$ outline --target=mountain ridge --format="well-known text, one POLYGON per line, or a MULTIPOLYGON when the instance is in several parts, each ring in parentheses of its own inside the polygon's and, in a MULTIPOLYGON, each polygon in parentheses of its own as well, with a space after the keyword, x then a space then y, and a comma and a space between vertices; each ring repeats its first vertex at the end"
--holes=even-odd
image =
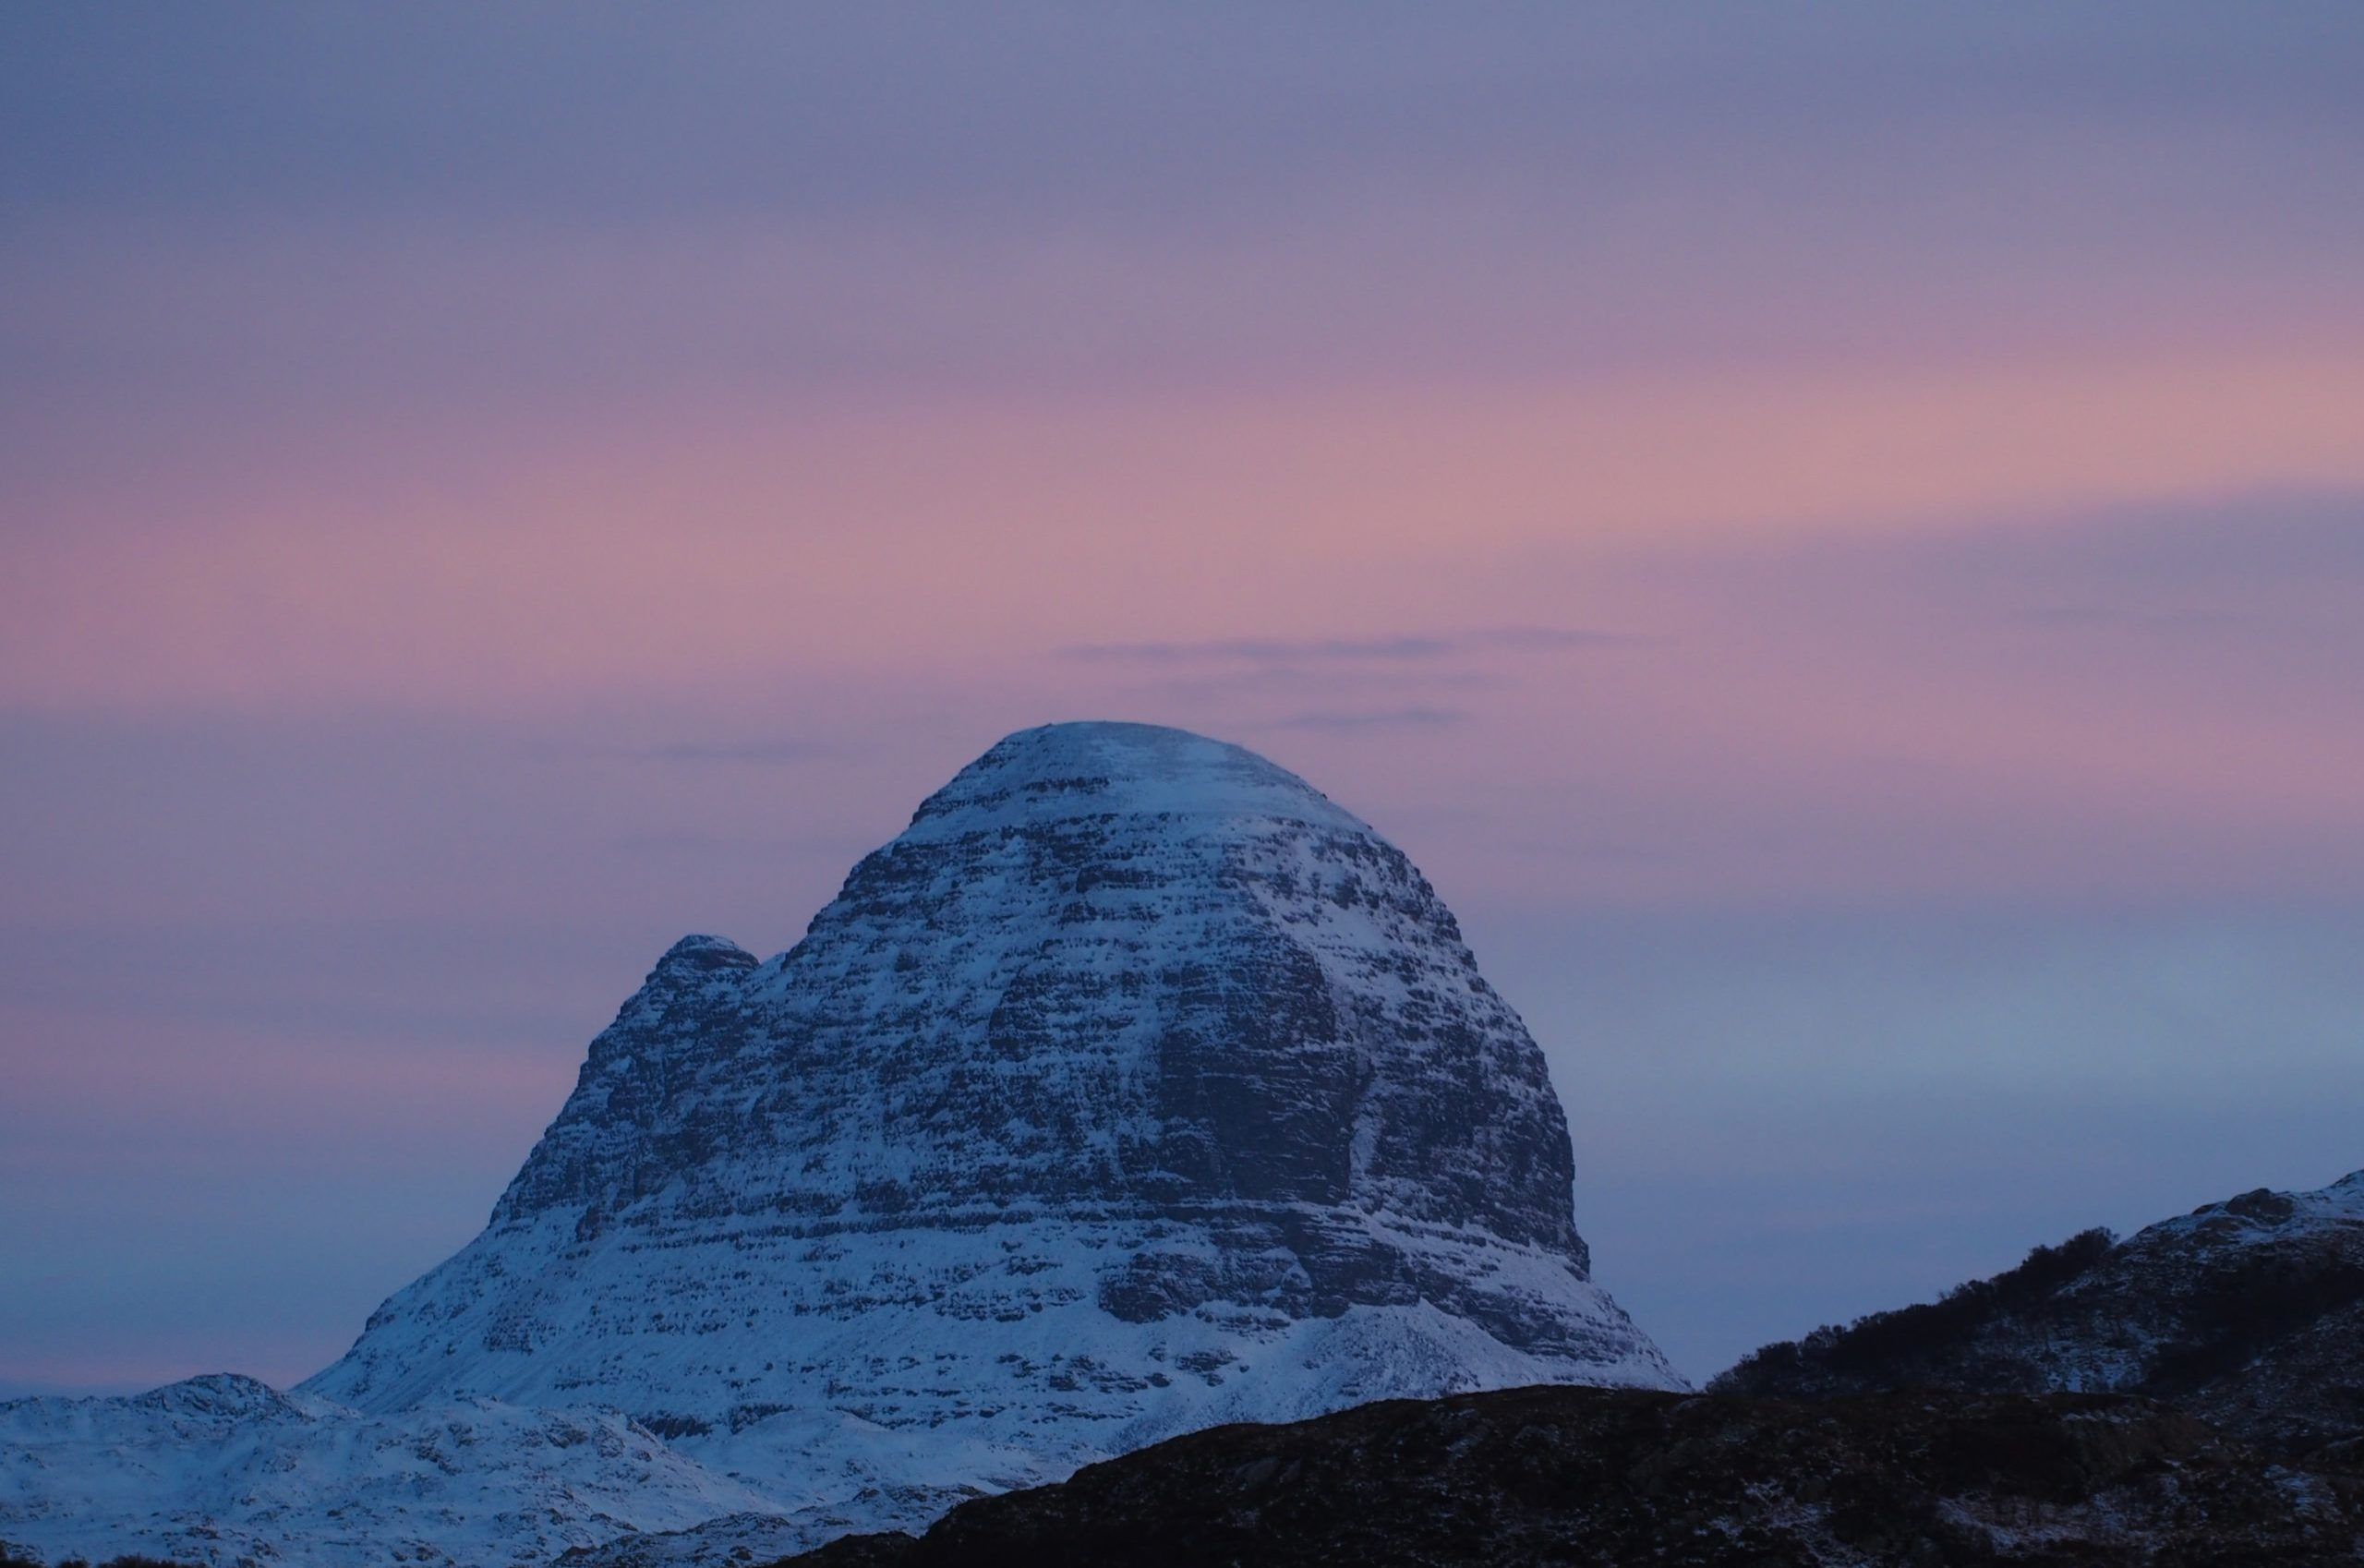
POLYGON ((2145 1394, 2187 1410, 2262 1448, 2298 1455, 2364 1440, 2364 1169, 2317 1190, 2286 1192, 2260 1188, 2151 1224, 2122 1242, 2096 1230, 2034 1252, 2018 1271, 1959 1287, 1941 1302, 1881 1313, 1757 1350, 1709 1383, 1715 1391, 1778 1397, 1825 1397, 1920 1385, 1993 1393, 2101 1390, 2145 1394))

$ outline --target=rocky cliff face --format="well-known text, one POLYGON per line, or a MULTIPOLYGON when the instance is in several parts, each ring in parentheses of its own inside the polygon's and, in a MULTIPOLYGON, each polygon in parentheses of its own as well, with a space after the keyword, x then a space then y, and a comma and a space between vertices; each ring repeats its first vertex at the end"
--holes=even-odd
POLYGON ((1912 1385, 1985 1391, 2105 1390, 2133 1392, 2171 1403, 2259 1445, 2289 1454, 2364 1453, 2364 1171, 2315 1192, 2280 1193, 2260 1189, 2149 1227, 2121 1244, 2095 1232, 2058 1248, 2044 1248, 2011 1273, 1960 1288, 1939 1303, 1875 1315, 1846 1330, 1824 1329, 1802 1342, 1765 1347, 1717 1380, 1718 1389, 1752 1394, 1825 1396, 1912 1385))
POLYGON ((385 1303, 350 1353, 305 1389, 372 1413, 464 1398, 621 1408, 698 1458, 750 1477, 794 1475, 813 1508, 872 1494, 885 1517, 924 1516, 961 1495, 1058 1475, 1076 1463, 1222 1419, 1290 1419, 1365 1399, 1559 1381, 1677 1387, 1661 1356, 1596 1285, 1573 1221, 1569 1137, 1539 1053, 1511 1007, 1486 984, 1444 904, 1399 851, 1299 778, 1241 749, 1166 729, 1088 723, 1014 734, 922 805, 905 834, 862 862, 795 948, 766 962, 710 936, 678 943, 592 1047, 575 1091, 470 1247, 385 1303))
MULTIPOLYGON (((690 937, 669 953, 587 1062, 583 1084, 499 1207, 496 1227, 565 1208, 596 1225, 678 1183, 668 1211, 789 1213, 845 1228, 904 1227, 1041 1204, 1195 1218, 1254 1211, 1287 1221, 1342 1206, 1410 1225, 1471 1226, 1586 1263, 1571 1215, 1569 1140, 1538 1054, 1514 1013, 1481 980, 1450 913, 1402 854, 1296 778, 1235 747, 1149 727, 1081 724, 1012 736, 923 804, 907 833, 861 862, 800 946, 766 966, 717 938, 690 937)), ((1301 1236, 1303 1305, 1318 1309, 1403 1298, 1378 1281, 1359 1226, 1301 1236)))

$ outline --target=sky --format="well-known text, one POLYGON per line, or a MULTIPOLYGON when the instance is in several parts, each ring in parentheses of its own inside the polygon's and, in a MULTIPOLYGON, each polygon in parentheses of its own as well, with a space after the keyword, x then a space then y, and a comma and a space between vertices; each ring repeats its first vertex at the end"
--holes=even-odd
POLYGON ((294 1381, 337 1356, 378 1301, 468 1238, 570 1087, 585 1045, 671 939, 706 930, 776 953, 927 793, 1008 730, 1081 717, 1176 723, 1264 751, 1377 825, 1429 874, 1546 1051, 1576 1140, 1576 1212, 1602 1280, 1695 1378, 1765 1341, 1920 1297, 2095 1223, 2124 1230, 2252 1187, 2319 1187, 2364 1157, 2364 21, 2352 5, 1733 6, 12 6, 0 13, 0 1391, 133 1388, 217 1369, 294 1381))

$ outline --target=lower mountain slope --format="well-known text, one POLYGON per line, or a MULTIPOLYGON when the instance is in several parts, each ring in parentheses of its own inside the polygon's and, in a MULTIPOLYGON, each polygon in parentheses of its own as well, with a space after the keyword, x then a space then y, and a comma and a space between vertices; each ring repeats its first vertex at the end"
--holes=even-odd
POLYGON ((372 1417, 242 1377, 212 1374, 127 1398, 33 1398, 0 1405, 0 1540, 28 1558, 102 1560, 127 1552, 202 1563, 412 1563, 423 1568, 486 1568, 541 1562, 570 1547, 609 1539, 621 1529, 671 1531, 726 1512, 773 1505, 765 1492, 700 1465, 614 1412, 532 1410, 485 1401, 372 1417))
POLYGON ((2257 1445, 2293 1454, 2364 1447, 2364 1170, 2316 1192, 2257 1190, 2153 1224, 2121 1243, 2098 1231, 2037 1251, 2016 1271, 1956 1289, 1937 1303, 1889 1311, 1756 1351, 1711 1383, 1717 1392, 1790 1397, 1822 1397, 1902 1387, 1938 1387, 1984 1392, 2108 1391, 2140 1393, 2173 1405, 2257 1445))
POLYGON ((1652 1563, 1672 1568, 1966 1568, 2007 1562, 2036 1568, 2174 1568, 2202 1563, 2297 1568, 2364 1561, 2364 1473, 2290 1468, 2154 1403, 2116 1395, 1970 1395, 1939 1391, 1865 1396, 1814 1404, 1554 1386, 1367 1406, 1295 1425, 1216 1428, 1084 1469, 1062 1484, 967 1502, 923 1534, 848 1538, 792 1561, 802 1568, 980 1568, 985 1564, 1313 1567, 1524 1568, 1534 1563, 1652 1563))

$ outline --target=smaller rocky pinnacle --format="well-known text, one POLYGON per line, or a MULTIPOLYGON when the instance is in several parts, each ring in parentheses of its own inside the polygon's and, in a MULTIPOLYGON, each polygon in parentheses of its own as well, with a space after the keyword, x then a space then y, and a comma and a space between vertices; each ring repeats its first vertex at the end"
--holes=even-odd
POLYGON ((689 935, 679 940, 661 957, 645 982, 645 987, 665 989, 699 984, 754 968, 759 961, 754 956, 726 938, 706 935, 689 935))

